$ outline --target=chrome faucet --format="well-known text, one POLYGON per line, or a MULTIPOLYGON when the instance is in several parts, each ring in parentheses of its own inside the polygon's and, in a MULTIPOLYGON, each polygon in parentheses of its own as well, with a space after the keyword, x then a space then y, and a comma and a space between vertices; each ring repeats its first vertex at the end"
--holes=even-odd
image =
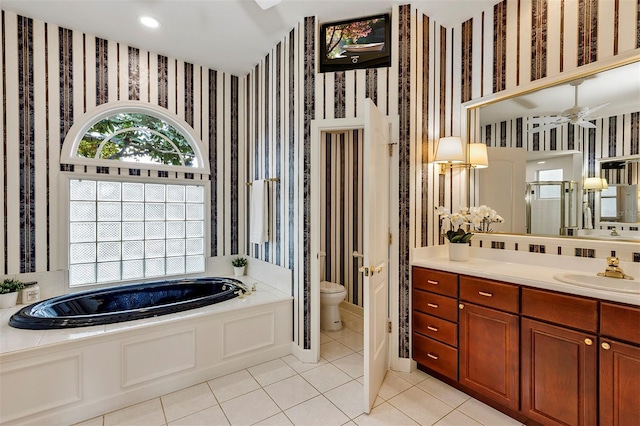
POLYGON ((611 231, 610 235, 613 236, 619 236, 620 234, 618 233, 616 228, 614 226, 611 230, 611 231))
POLYGON ((619 259, 616 257, 607 257, 607 266, 604 272, 597 273, 598 276, 608 277, 612 278, 633 280, 634 278, 625 274, 619 266, 619 259))

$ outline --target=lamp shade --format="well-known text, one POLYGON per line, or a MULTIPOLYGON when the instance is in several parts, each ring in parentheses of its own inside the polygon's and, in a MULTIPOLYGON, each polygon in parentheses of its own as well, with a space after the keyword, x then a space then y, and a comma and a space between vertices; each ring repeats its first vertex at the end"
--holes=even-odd
POLYGON ((606 179, 598 177, 588 177, 584 179, 583 188, 586 190, 597 190, 595 191, 606 189, 608 188, 608 184, 606 180, 606 179))
POLYGON ((464 162, 465 157, 460 137, 453 136, 449 137, 440 138, 436 152, 434 163, 460 163, 464 162))
POLYGON ((486 144, 482 143, 471 143, 468 145, 469 149, 469 163, 472 167, 477 168, 484 168, 488 167, 488 159, 487 148, 486 144))

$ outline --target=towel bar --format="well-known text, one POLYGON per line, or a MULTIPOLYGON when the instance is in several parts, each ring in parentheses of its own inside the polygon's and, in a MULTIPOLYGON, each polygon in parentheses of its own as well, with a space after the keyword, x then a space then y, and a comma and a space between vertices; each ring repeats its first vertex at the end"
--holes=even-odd
MULTIPOLYGON (((271 178, 265 179, 265 181, 272 182, 280 182, 280 178, 278 177, 273 177, 275 178, 271 178)), ((252 184, 252 182, 247 182, 246 184, 247 186, 251 186, 252 184)))

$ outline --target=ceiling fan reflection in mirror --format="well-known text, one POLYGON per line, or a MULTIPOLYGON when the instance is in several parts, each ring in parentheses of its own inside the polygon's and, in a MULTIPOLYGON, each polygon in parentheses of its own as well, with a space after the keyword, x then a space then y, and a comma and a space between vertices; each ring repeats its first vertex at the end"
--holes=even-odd
POLYGON ((567 123, 580 126, 584 128, 595 128, 596 126, 587 119, 589 115, 609 104, 605 103, 591 108, 578 105, 578 86, 583 83, 585 79, 578 79, 570 82, 569 84, 574 87, 574 106, 564 111, 559 115, 554 116, 538 117, 529 118, 528 121, 529 126, 528 133, 535 133, 551 129, 567 123))

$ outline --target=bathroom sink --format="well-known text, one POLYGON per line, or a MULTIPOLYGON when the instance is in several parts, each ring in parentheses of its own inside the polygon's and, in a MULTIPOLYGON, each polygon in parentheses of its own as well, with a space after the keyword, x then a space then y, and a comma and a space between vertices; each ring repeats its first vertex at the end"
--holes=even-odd
POLYGON ((560 274, 556 274, 553 278, 564 283, 582 287, 585 287, 621 293, 640 294, 640 281, 636 279, 632 280, 611 278, 594 275, 589 275, 577 273, 562 273, 560 274))

